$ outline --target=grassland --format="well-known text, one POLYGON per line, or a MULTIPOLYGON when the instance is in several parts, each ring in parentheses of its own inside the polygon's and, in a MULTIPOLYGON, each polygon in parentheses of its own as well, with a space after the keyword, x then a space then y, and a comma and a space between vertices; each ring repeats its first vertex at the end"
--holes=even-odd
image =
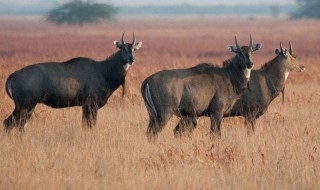
POLYGON ((12 112, 14 105, 5 92, 4 84, 9 74, 29 64, 50 61, 65 61, 71 58, 81 56, 102 60, 117 50, 113 46, 113 40, 119 40, 123 31, 127 31, 127 41, 131 40, 131 32, 135 31, 137 39, 143 41, 142 49, 136 52, 136 63, 130 70, 127 76, 127 95, 121 99, 121 88, 110 98, 108 104, 99 111, 97 126, 91 130, 81 129, 81 108, 53 109, 39 104, 31 120, 27 125, 25 133, 21 135, 18 131, 14 130, 8 135, 0 128, 0 189, 7 189, 320 189, 320 183, 320 131, 319 127, 320 121, 320 74, 320 22, 307 20, 291 21, 280 19, 259 18, 252 20, 240 18, 123 18, 109 24, 78 27, 58 26, 45 23, 39 18, 23 18, 1 17, 0 22, 0 120, 2 121, 12 112), (233 55, 226 48, 228 44, 233 44, 234 34, 238 35, 239 44, 248 44, 250 32, 256 42, 263 42, 263 47, 254 56, 255 69, 275 56, 274 49, 278 48, 280 40, 286 45, 290 40, 301 64, 307 69, 304 73, 291 73, 286 84, 285 104, 281 104, 281 98, 277 98, 270 106, 267 113, 258 120, 256 134, 247 135, 242 118, 231 118, 223 120, 222 139, 211 140, 209 134, 209 118, 200 118, 198 127, 193 134, 174 139, 172 131, 178 120, 175 116, 160 134, 158 140, 153 144, 148 142, 145 133, 149 120, 140 93, 140 86, 143 79, 155 72, 165 69, 190 67, 202 62, 220 63, 233 55))

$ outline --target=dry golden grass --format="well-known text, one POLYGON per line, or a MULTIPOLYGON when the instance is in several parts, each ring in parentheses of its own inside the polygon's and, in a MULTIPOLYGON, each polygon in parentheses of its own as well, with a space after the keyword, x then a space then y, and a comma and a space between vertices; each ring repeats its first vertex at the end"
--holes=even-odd
POLYGON ((127 31, 127 41, 131 40, 130 32, 135 31, 138 39, 144 42, 141 50, 136 53, 137 61, 128 74, 127 79, 127 95, 121 100, 121 88, 111 97, 108 104, 99 111, 97 126, 91 130, 81 129, 81 108, 53 109, 39 104, 31 120, 27 125, 24 135, 15 130, 9 135, 0 130, 0 189, 320 189, 320 159, 319 155, 320 133, 318 126, 320 122, 320 88, 320 65, 320 40, 319 33, 320 23, 316 21, 301 21, 273 20, 266 18, 259 18, 255 20, 224 18, 165 18, 131 19, 123 18, 111 24, 84 27, 56 26, 44 23, 39 18, 0 18, 0 44, 0 93, 1 97, 0 118, 2 122, 13 110, 13 104, 6 94, 4 86, 6 78, 14 71, 32 63, 51 61, 64 61, 77 56, 84 56, 102 60, 115 51, 112 42, 120 38, 123 30, 127 31), (305 73, 291 73, 287 82, 285 104, 281 104, 279 97, 270 106, 267 113, 258 120, 256 134, 247 136, 242 118, 230 118, 223 120, 222 139, 211 140, 209 136, 209 118, 201 118, 199 126, 192 135, 174 138, 172 131, 178 120, 175 116, 160 134, 156 144, 149 143, 145 135, 148 123, 148 116, 140 95, 140 85, 144 78, 157 71, 164 69, 189 67, 201 62, 219 63, 233 54, 227 52, 226 45, 233 44, 234 34, 238 35, 240 44, 248 44, 251 32, 255 42, 263 42, 263 47, 254 56, 255 68, 274 57, 273 50, 277 48, 280 40, 287 44, 290 39, 295 52, 306 69, 305 73))

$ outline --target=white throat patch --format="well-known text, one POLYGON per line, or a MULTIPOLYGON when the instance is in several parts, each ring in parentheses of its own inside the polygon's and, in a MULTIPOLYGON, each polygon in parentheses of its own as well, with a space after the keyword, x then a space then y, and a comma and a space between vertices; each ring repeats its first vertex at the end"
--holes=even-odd
POLYGON ((123 66, 124 70, 127 71, 129 69, 130 65, 131 64, 126 64, 124 65, 123 66))
POLYGON ((251 71, 252 69, 245 68, 247 69, 243 69, 243 72, 246 78, 249 79, 250 77, 251 71))
POLYGON ((289 75, 289 72, 287 70, 285 73, 285 81, 286 81, 289 75))

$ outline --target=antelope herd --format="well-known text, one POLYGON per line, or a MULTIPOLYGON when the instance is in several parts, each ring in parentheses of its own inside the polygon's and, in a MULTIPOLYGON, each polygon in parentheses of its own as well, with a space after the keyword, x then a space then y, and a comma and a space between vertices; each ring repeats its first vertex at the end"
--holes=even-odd
MULTIPOLYGON (((249 133, 254 132, 256 119, 265 113, 269 105, 280 93, 284 94, 285 83, 290 71, 302 72, 305 68, 298 64, 289 41, 289 49, 284 48, 280 41, 280 49, 275 49, 276 56, 257 70, 253 70, 253 53, 261 48, 262 43, 254 44, 250 34, 249 46, 240 46, 235 36, 235 46, 228 46, 229 51, 236 53, 233 57, 223 62, 223 66, 219 67, 204 63, 185 69, 163 70, 148 77, 142 82, 141 93, 149 115, 149 125, 146 133, 149 140, 154 141, 159 133, 165 126, 173 114, 181 118, 174 130, 174 134, 178 136, 187 131, 191 132, 197 125, 198 117, 205 116, 210 117, 211 124, 210 129, 212 136, 221 136, 221 122, 223 117, 243 116, 249 133)), ((24 126, 31 116, 36 105, 42 103, 54 108, 60 108, 76 106, 82 106, 82 116, 83 126, 93 127, 96 123, 98 110, 106 104, 108 99, 115 90, 121 85, 124 91, 126 74, 130 66, 135 63, 134 52, 142 47, 142 42, 137 43, 134 35, 131 43, 125 43, 124 32, 120 43, 114 40, 114 44, 119 50, 104 61, 96 61, 88 58, 78 57, 62 63, 52 62, 34 64, 23 68, 13 73, 8 77, 5 87, 8 95, 14 102, 15 107, 13 113, 3 121, 5 131, 9 132, 13 127, 17 127, 20 131, 24 131, 24 126)))

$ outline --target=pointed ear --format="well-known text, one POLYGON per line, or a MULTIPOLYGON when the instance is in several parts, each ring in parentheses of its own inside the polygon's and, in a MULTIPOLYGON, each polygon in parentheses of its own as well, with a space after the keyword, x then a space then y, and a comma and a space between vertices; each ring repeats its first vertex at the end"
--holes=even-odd
POLYGON ((262 46, 262 43, 257 43, 259 44, 255 44, 252 46, 252 50, 255 51, 259 50, 262 46))
POLYGON ((230 45, 227 46, 227 47, 230 52, 235 52, 236 53, 237 52, 237 48, 230 45))
POLYGON ((140 41, 140 42, 135 44, 134 46, 134 50, 139 50, 140 49, 142 45, 142 41, 140 41))
POLYGON ((115 41, 113 42, 116 48, 120 48, 120 45, 118 41, 115 41))
POLYGON ((275 53, 277 56, 280 52, 280 50, 279 49, 275 49, 275 53))

